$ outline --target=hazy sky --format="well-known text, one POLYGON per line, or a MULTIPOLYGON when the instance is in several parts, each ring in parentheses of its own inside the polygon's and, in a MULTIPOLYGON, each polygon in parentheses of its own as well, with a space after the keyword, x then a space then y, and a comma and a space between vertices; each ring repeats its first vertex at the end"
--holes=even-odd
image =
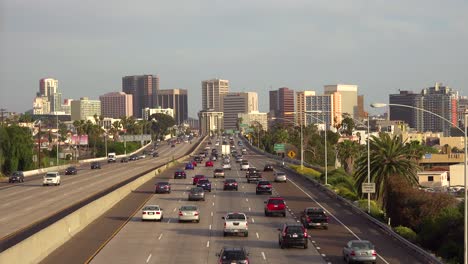
POLYGON ((268 110, 268 90, 286 86, 295 90, 314 90, 322 94, 324 84, 346 83, 359 85, 359 93, 365 95, 366 105, 374 101, 388 102, 388 95, 402 89, 417 91, 440 81, 457 90, 463 95, 468 95, 468 0, 340 0, 241 0, 217 1, 175 0, 171 1, 149 0, 130 1, 118 0, 0 0, 0 107, 13 111, 23 112, 31 108, 40 77, 52 77, 58 79, 63 98, 78 98, 84 96, 97 99, 99 95, 112 91, 121 91, 121 77, 127 75, 160 74, 162 89, 177 88, 187 89, 189 94, 189 116, 194 117, 201 106, 201 80, 217 78, 230 79, 231 91, 254 91, 259 93, 261 111, 268 110))

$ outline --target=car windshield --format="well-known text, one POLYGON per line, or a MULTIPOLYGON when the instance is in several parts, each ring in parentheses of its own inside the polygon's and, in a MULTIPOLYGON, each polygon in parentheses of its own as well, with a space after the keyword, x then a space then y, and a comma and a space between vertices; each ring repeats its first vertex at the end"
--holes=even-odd
POLYGON ((246 219, 245 215, 241 214, 231 214, 227 215, 226 219, 231 220, 244 220, 246 219))
POLYGON ((143 210, 148 211, 155 211, 159 210, 159 207, 157 206, 145 206, 143 209, 143 210))
POLYGON ((197 211, 198 208, 195 206, 182 206, 180 209, 180 211, 197 211))
POLYGON ((281 172, 279 172, 275 174, 277 175, 275 176, 285 176, 285 173, 281 172))
POLYGON ((310 210, 306 210, 308 211, 306 212, 308 216, 319 216, 324 215, 324 212, 322 210, 312 209, 308 209, 310 210))
POLYGON ((288 226, 287 228, 287 232, 288 234, 299 233, 303 232, 302 227, 298 226, 288 226))
POLYGON ((215 169, 215 172, 223 172, 223 169, 215 169))
POLYGON ((169 183, 167 182, 159 182, 161 183, 156 184, 160 186, 169 185, 169 183))
POLYGON ((270 204, 278 205, 280 204, 284 204, 284 201, 279 199, 272 199, 267 202, 270 204))
POLYGON ((56 174, 48 173, 47 172, 46 177, 56 177, 56 174))
POLYGON ((225 260, 242 260, 246 259, 246 255, 244 251, 240 250, 227 250, 223 252, 222 259, 225 260))
POLYGON ((19 176, 23 173, 18 172, 13 172, 12 176, 19 176))
POLYGON ((201 188, 192 188, 191 191, 193 193, 200 193, 205 191, 201 188))
POLYGON ((258 185, 266 185, 271 184, 267 181, 260 181, 259 180, 258 185))
POLYGON ((359 241, 355 242, 352 242, 351 244, 351 248, 359 250, 369 250, 374 248, 373 245, 367 242, 364 242, 359 241))
POLYGON ((242 161, 242 165, 248 165, 249 164, 248 161, 244 160, 242 161))
POLYGON ((228 183, 236 182, 236 180, 234 179, 228 179, 224 181, 228 183))
POLYGON ((209 180, 203 179, 202 179, 197 182, 201 184, 209 183, 209 180))

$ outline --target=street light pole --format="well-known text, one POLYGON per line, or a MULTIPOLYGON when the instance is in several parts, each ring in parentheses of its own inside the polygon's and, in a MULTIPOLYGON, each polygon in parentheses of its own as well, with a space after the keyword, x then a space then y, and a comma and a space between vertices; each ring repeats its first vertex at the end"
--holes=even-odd
POLYGON ((59 126, 58 115, 56 112, 56 121, 57 135, 57 139, 56 156, 56 166, 59 166, 59 126))
MULTIPOLYGON (((369 185, 371 181, 370 180, 370 123, 369 114, 367 114, 367 157, 367 165, 368 183, 369 185)), ((368 191, 368 214, 370 215, 371 208, 370 199, 371 194, 368 191)))

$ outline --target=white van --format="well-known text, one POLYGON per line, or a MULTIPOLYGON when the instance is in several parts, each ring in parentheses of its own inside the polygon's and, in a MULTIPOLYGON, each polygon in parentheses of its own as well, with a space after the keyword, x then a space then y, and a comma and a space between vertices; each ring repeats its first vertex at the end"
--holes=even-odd
POLYGON ((54 186, 60 185, 61 181, 61 177, 59 173, 60 172, 47 172, 45 176, 43 178, 43 186, 50 185, 56 185, 54 186))
POLYGON ((116 162, 116 153, 111 152, 113 153, 108 153, 108 163, 115 162, 116 162))

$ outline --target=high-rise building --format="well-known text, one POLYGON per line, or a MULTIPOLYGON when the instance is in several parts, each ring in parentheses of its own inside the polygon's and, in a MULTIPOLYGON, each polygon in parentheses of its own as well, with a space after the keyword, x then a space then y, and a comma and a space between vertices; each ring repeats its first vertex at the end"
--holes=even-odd
POLYGON ((314 91, 300 91, 296 92, 296 122, 300 125, 304 125, 305 123, 305 97, 308 96, 312 96, 316 94, 316 92, 314 91))
POLYGON ((160 108, 146 108, 142 109, 142 117, 144 120, 148 120, 151 115, 156 114, 163 114, 171 116, 173 119, 174 117, 174 110, 171 108, 162 108, 158 107, 160 108))
POLYGON ((42 97, 42 99, 35 99, 33 109, 36 109, 36 113, 38 110, 38 103, 41 101, 47 100, 48 104, 42 103, 42 106, 48 105, 46 110, 43 106, 42 108, 42 114, 56 113, 62 111, 61 107, 61 103, 62 99, 61 98, 62 94, 58 92, 58 80, 50 78, 44 78, 39 80, 39 92, 37 93, 37 97, 42 97), (48 112, 43 112, 45 110, 48 112))
POLYGON ((58 89, 58 80, 51 78, 44 78, 39 80, 39 96, 46 96, 46 97, 52 94, 57 93, 58 89))
POLYGON ((202 110, 208 110, 212 109, 217 112, 222 112, 221 100, 221 96, 229 92, 229 80, 213 79, 209 80, 202 81, 202 110))
POLYGON ((452 89, 437 82, 434 87, 425 88, 418 94, 406 91, 402 91, 398 94, 391 94, 389 98, 390 104, 400 104, 420 108, 438 115, 439 117, 424 111, 396 106, 390 106, 390 120, 402 120, 409 124, 410 127, 415 128, 419 131, 424 132, 443 132, 445 136, 450 135, 450 130, 454 125, 458 124, 458 93, 452 89), (441 116, 452 123, 447 122, 440 118, 441 116))
POLYGON ((358 101, 358 94, 357 96, 358 86, 356 85, 335 84, 337 85, 324 85, 324 94, 331 94, 337 92, 341 94, 342 107, 343 114, 349 114, 353 118, 358 118, 358 110, 357 108, 358 104, 357 99, 358 101))
POLYGON ((357 106, 357 119, 359 120, 363 120, 367 118, 368 114, 365 110, 364 105, 364 95, 358 95, 357 106))
POLYGON ((97 100, 91 100, 90 101, 88 97, 83 97, 79 99, 81 100, 73 100, 71 103, 71 119, 72 121, 79 120, 86 120, 90 117, 94 117, 94 115, 100 116, 101 114, 101 101, 97 100))
POLYGON ((458 123, 460 127, 464 128, 465 118, 464 117, 465 113, 468 113, 468 96, 460 96, 458 103, 458 123))
POLYGON ((61 106, 63 112, 67 115, 71 115, 71 101, 73 101, 73 99, 64 99, 63 104, 61 106))
POLYGON ((284 123, 289 123, 290 125, 295 123, 294 100, 294 90, 290 89, 286 87, 282 87, 277 90, 271 91, 269 92, 270 98, 270 113, 273 118, 278 118, 277 122, 284 123), (285 119, 291 122, 285 121, 285 119))
POLYGON ((158 106, 158 95, 160 83, 160 79, 158 75, 135 75, 133 76, 126 76, 122 78, 122 90, 124 93, 133 95, 133 115, 136 117, 141 118, 142 109, 147 107, 154 108, 158 106))
POLYGON ((188 95, 187 90, 183 89, 169 89, 165 90, 160 90, 158 94, 158 100, 160 108, 172 108, 174 111, 174 118, 177 125, 184 123, 188 118, 188 95))
POLYGON ((62 111, 61 107, 62 103, 62 94, 57 92, 55 93, 50 93, 48 97, 48 100, 50 104, 50 112, 54 112, 54 113, 62 111))
POLYGON ((202 110, 198 113, 199 121, 199 128, 201 135, 221 135, 221 131, 223 128, 223 112, 218 112, 211 110, 202 110))
POLYGON ((337 92, 325 95, 311 95, 305 97, 305 125, 314 124, 321 124, 325 123, 325 129, 329 129, 337 124, 341 122, 341 94, 337 92))
POLYGON ((256 92, 233 92, 222 95, 222 104, 224 116, 224 129, 237 129, 238 117, 238 113, 249 113, 254 111, 258 111, 258 96, 256 92))
POLYGON ((46 96, 36 96, 33 101, 33 109, 32 114, 35 115, 40 115, 49 114, 50 112, 50 104, 46 96))
POLYGON ((106 118, 120 118, 123 116, 128 117, 133 115, 133 95, 122 92, 111 92, 100 96, 99 98, 101 102, 101 115, 106 118))

